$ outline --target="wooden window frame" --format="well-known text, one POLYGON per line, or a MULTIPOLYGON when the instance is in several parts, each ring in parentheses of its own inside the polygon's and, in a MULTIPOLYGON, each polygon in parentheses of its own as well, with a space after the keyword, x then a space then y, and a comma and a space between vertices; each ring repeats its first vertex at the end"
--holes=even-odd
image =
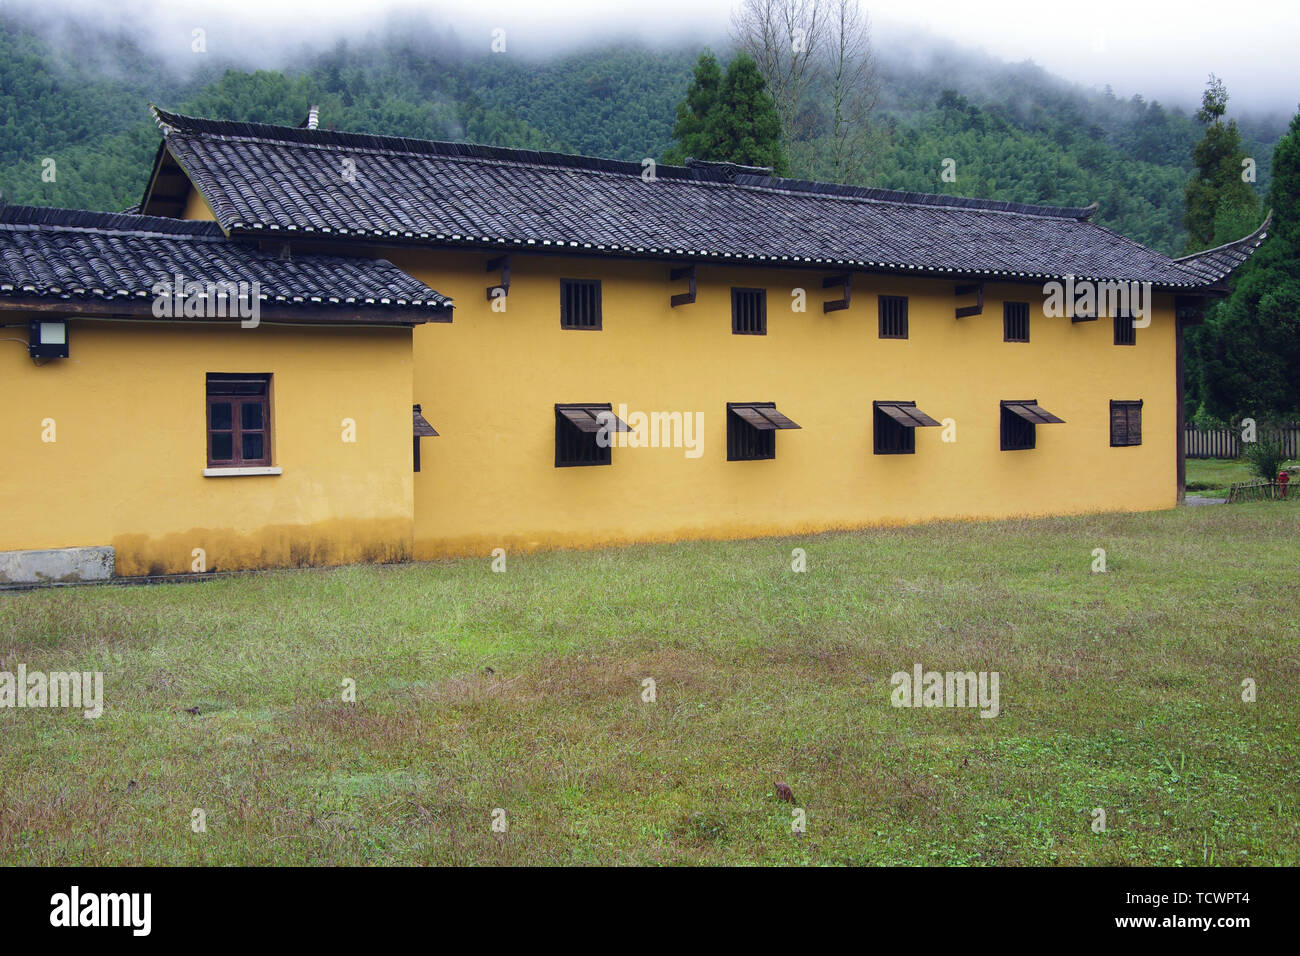
MULTIPOLYGON (((775 444, 776 430, 763 430, 755 427, 738 415, 729 402, 727 410, 727 461, 758 461, 775 459, 775 444)), ((774 407, 774 403, 762 403, 774 407)))
POLYGON ((206 458, 208 468, 270 467, 272 463, 272 432, 270 398, 272 373, 207 373, 205 386, 206 458), (257 458, 244 458, 243 453, 243 436, 247 434, 261 434, 263 441, 263 455, 257 458), (213 429, 213 405, 226 404, 231 406, 230 429, 213 429), (213 458, 213 437, 230 434, 232 458, 228 459, 213 458), (243 410, 245 406, 260 406, 262 428, 248 428, 243 425, 243 410), (259 387, 259 391, 240 394, 234 389, 259 387))
POLYGON ((612 465, 612 444, 601 448, 597 439, 600 432, 583 432, 561 412, 565 408, 598 408, 612 412, 612 403, 584 403, 580 405, 555 404, 555 468, 605 466, 612 465))
POLYGON ((1000 407, 1001 416, 1000 423, 1000 447, 1002 451, 1027 450, 1034 450, 1036 446, 1036 424, 1028 421, 1009 409, 1008 405, 1004 402, 1000 407), (1008 428, 1009 423, 1013 425, 1015 430, 1028 437, 1028 443, 1008 444, 1009 432, 1014 430, 1008 428))
POLYGON ((1110 440, 1110 447, 1137 447, 1142 445, 1142 418, 1143 400, 1111 400, 1109 404, 1110 414, 1109 420, 1110 440), (1115 414, 1117 408, 1124 408, 1128 410, 1125 419, 1123 440, 1117 440, 1117 434, 1115 414), (1137 441, 1132 440, 1133 411, 1136 411, 1137 425, 1137 441))
MULTIPOLYGON (((915 454, 915 428, 907 427, 880 409, 882 402, 873 402, 873 454, 880 455, 915 454), (882 439, 892 434, 898 436, 900 440, 896 442, 882 443, 882 439)), ((900 402, 884 403, 891 405, 907 405, 915 408, 915 402, 900 402)))
POLYGON ((560 327, 565 330, 598 331, 603 329, 603 309, 601 279, 584 279, 562 278, 560 282, 560 327), (584 321, 581 312, 585 309, 595 314, 584 321), (589 290, 592 294, 589 300, 582 290, 589 290))
POLYGON ((766 288, 731 287, 732 315, 732 333, 739 335, 767 335, 766 288), (745 309, 746 299, 756 304, 756 308, 745 309))
POLYGON ((1136 345, 1136 327, 1133 323, 1135 318, 1129 313, 1119 313, 1114 318, 1114 344, 1118 346, 1131 347, 1136 345))
POLYGON ((1028 302, 1004 302, 1004 342, 1011 343, 1028 343, 1030 339, 1030 310, 1028 302), (1013 324, 1023 321, 1023 337, 1013 336, 1013 324), (1012 314, 1023 309, 1023 316, 1012 314))
POLYGON ((910 330, 908 296, 878 295, 878 334, 881 339, 905 340, 909 338, 910 330), (887 306, 899 306, 902 315, 891 315, 887 317, 887 306), (902 333, 898 334, 897 327, 901 323, 902 333), (887 332, 887 324, 895 327, 887 332))

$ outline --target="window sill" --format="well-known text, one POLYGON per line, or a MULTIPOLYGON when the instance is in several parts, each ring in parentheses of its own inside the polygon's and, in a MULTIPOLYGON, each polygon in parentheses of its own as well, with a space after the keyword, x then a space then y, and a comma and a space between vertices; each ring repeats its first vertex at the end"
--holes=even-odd
POLYGON ((203 477, 229 477, 282 475, 282 468, 274 466, 250 466, 248 467, 229 467, 203 468, 203 477))

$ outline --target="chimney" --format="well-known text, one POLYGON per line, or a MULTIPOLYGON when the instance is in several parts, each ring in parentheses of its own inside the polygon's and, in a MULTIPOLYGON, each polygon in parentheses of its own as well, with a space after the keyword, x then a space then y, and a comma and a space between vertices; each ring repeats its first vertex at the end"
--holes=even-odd
POLYGON ((319 120, 319 106, 313 104, 310 108, 306 123, 306 128, 312 130, 317 129, 319 120))

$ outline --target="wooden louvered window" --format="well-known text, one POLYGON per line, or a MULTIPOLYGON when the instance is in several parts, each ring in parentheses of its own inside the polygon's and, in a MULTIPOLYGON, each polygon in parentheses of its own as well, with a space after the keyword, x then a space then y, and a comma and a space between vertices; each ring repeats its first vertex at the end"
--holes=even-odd
POLYGON ((1143 400, 1111 400, 1110 405, 1110 444, 1113 447, 1142 445, 1142 428, 1141 423, 1143 400))
POLYGON ((877 407, 874 412, 874 437, 873 450, 874 454, 915 454, 915 433, 913 428, 907 427, 895 420, 877 407))
POLYGON ((631 429, 613 413, 611 403, 586 403, 582 404, 555 404, 555 467, 608 465, 612 464, 612 449, 615 432, 627 433, 631 429))
POLYGON ((1134 319, 1131 313, 1121 312, 1114 317, 1114 345, 1132 346, 1136 344, 1136 330, 1134 324, 1134 319))
POLYGON ((1004 342, 1029 342, 1029 304, 1025 302, 1004 302, 1004 342))
POLYGON ((879 338, 904 339, 908 338, 908 297, 881 295, 879 299, 879 338))
POLYGON ((773 402, 727 403, 727 456, 729 461, 767 460, 775 458, 775 434, 777 430, 797 429, 801 427, 778 410, 773 402))
POLYGON ((941 423, 918 409, 914 401, 875 401, 873 405, 873 454, 915 454, 915 428, 920 427, 940 426, 941 423))
POLYGON ((269 374, 240 374, 208 373, 207 378, 207 459, 209 468, 229 468, 271 465, 271 454, 269 410, 269 374))
POLYGON ((1027 450, 1035 448, 1036 442, 1036 428, 1034 424, 1015 414, 1003 405, 1001 416, 1001 450, 1027 450))
POLYGON ((586 330, 602 330, 602 307, 601 284, 599 280, 572 279, 561 279, 561 327, 565 329, 586 330))
POLYGON ((755 288, 731 288, 732 304, 732 330, 734 334, 766 335, 766 290, 755 288))
POLYGON ((775 458, 775 430, 760 430, 740 419, 734 411, 728 411, 727 445, 729 461, 763 460, 775 458))
POLYGON ((1036 426, 1042 424, 1064 423, 1064 420, 1045 409, 1032 399, 1025 400, 1006 400, 1001 403, 1001 424, 1000 429, 1002 450, 1027 450, 1036 448, 1036 426))

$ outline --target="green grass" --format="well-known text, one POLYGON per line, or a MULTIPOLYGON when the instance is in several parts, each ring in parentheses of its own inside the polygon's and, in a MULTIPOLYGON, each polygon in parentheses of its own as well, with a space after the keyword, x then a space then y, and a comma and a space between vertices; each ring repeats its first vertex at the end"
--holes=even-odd
MULTIPOLYGON (((1187 459, 1186 464, 1186 493, 1209 497, 1227 497, 1229 484, 1253 480, 1256 476, 1252 473, 1246 458, 1232 460, 1226 459, 1187 459)), ((1292 461, 1287 465, 1294 465, 1298 462, 1292 461)))
POLYGON ((1300 864, 1300 658, 1294 614, 1300 603, 1300 509, 1264 503, 1141 514, 929 526, 795 538, 511 556, 506 573, 491 573, 490 559, 246 575, 183 585, 62 589, 0 595, 0 670, 104 670, 106 712, 96 721, 62 710, 0 710, 0 862, 11 864, 491 864, 495 863, 1090 864, 1300 864), (1000 672, 1001 716, 983 720, 975 710, 891 708, 889 676, 918 662, 930 669, 1000 672), (788 782, 809 828, 797 838, 772 783, 788 782), (807 573, 790 571, 791 548, 807 549, 807 573), (340 701, 342 678, 357 680, 358 703, 340 701), (1106 808, 1108 831, 1092 833, 1092 808, 1106 808), (1106 549, 1108 573, 1092 573, 1093 548, 1106 549), (1242 679, 1257 681, 1258 702, 1241 702, 1242 679), (641 701, 643 678, 657 681, 657 702, 641 701), (207 832, 191 832, 192 809, 206 811, 207 832), (508 832, 491 831, 493 808, 505 810, 508 832))

